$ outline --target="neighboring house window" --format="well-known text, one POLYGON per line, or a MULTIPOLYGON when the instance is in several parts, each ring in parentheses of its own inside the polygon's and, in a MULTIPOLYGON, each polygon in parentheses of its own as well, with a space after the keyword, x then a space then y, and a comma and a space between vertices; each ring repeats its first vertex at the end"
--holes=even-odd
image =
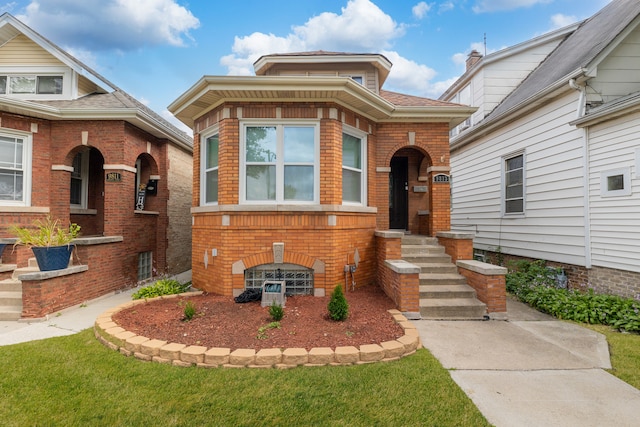
POLYGON ((364 83, 363 78, 362 76, 350 76, 352 80, 353 80, 358 83, 362 85, 364 83))
POLYGON ((366 138, 363 134, 357 135, 354 133, 351 132, 347 133, 343 133, 342 140, 342 199, 344 204, 366 204, 365 192, 366 188, 365 171, 364 167, 366 163, 365 155, 366 151, 366 138))
POLYGON ((630 172, 629 168, 619 168, 621 169, 610 170, 601 173, 601 197, 626 196, 631 195, 631 187, 630 172))
POLYGON ((218 182, 219 158, 219 134, 215 134, 204 138, 203 146, 203 169, 202 167, 203 174, 201 182, 203 182, 202 200, 203 200, 205 204, 214 204, 218 202, 218 190, 219 186, 218 182))
POLYGON ((59 75, 46 76, 26 75, 22 75, 12 76, 4 75, 0 77, 0 94, 63 94, 63 76, 59 75))
POLYGON ((266 264, 253 267, 245 270, 245 289, 261 289, 265 280, 285 280, 285 295, 305 295, 313 294, 314 284, 314 270, 299 265, 291 264, 266 264))
POLYGON ((70 201, 70 205, 77 208, 86 209, 87 207, 88 180, 89 158, 89 150, 80 152, 73 158, 73 171, 71 174, 70 201))
POLYGON ((28 206, 30 202, 30 188, 31 178, 30 174, 31 146, 31 137, 15 135, 8 133, 4 133, 0 135, 0 205, 7 205, 28 206))
POLYGON ((245 125, 243 135, 243 191, 242 200, 251 203, 318 203, 319 162, 318 124, 293 124, 261 125, 245 125))
POLYGON ((524 154, 521 154, 505 159, 504 164, 504 214, 517 214, 524 213, 524 154))

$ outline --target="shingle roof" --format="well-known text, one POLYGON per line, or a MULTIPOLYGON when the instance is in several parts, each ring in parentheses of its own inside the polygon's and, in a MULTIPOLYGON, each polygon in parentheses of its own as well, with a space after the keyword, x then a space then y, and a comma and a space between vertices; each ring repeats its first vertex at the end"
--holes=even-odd
POLYGON ((615 0, 593 16, 585 21, 554 50, 532 73, 488 115, 485 121, 490 121, 493 117, 498 117, 571 74, 589 66, 592 62, 640 13, 640 0, 615 0))
POLYGON ((385 90, 380 90, 379 95, 384 99, 397 106, 408 107, 420 107, 441 106, 445 107, 450 106, 459 106, 461 105, 448 102, 435 100, 428 98, 419 97, 385 90))

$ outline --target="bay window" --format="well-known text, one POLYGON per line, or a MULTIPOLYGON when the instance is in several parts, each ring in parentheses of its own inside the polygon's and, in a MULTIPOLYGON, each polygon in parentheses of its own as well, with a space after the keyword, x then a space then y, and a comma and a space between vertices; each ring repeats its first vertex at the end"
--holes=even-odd
POLYGON ((364 164, 366 164, 365 157, 365 152, 366 141, 364 135, 357 136, 351 133, 343 133, 342 138, 342 199, 344 204, 366 204, 365 195, 366 185, 364 164))
POLYGON ((215 134, 201 137, 201 151, 202 155, 201 160, 201 204, 214 204, 218 203, 219 177, 219 134, 216 132, 215 134))
POLYGON ((243 126, 242 165, 244 172, 242 186, 242 201, 248 203, 318 203, 319 159, 318 126, 314 123, 292 123, 290 124, 260 125, 247 124, 243 126))
POLYGON ((30 137, 4 133, 0 135, 0 205, 9 205, 28 206, 30 202, 30 137))

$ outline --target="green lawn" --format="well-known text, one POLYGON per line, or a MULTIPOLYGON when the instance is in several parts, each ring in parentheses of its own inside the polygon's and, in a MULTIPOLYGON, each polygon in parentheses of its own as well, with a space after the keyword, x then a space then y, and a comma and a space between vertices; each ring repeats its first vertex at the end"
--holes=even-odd
POLYGON ((618 332, 607 326, 601 325, 591 325, 581 324, 584 326, 601 333, 606 336, 609 346, 612 368, 609 372, 638 389, 640 389, 640 335, 636 334, 622 333, 618 332))
POLYGON ((123 356, 106 348, 95 340, 92 331, 87 330, 75 335, 1 347, 2 373, 0 377, 0 416, 3 426, 171 426, 178 425, 201 426, 268 426, 277 425, 300 426, 484 426, 488 424, 469 398, 454 383, 449 374, 426 349, 395 362, 356 366, 299 368, 285 370, 267 369, 218 369, 182 368, 145 362, 123 356))

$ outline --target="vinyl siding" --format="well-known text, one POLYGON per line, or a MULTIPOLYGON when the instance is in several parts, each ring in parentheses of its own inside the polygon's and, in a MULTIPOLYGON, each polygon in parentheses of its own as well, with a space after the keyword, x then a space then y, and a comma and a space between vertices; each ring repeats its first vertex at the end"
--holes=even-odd
POLYGON ((592 265, 640 272, 640 171, 636 169, 636 150, 640 149, 640 112, 596 125, 589 130, 590 136, 589 154, 591 162, 589 182, 592 253, 592 265), (602 197, 600 185, 602 172, 628 167, 630 173, 632 193, 628 196, 602 197))
POLYGON ((567 124, 574 118, 578 98, 576 92, 568 92, 565 96, 547 104, 532 114, 516 121, 452 153, 452 228, 476 232, 474 243, 477 248, 493 250, 499 246, 504 253, 575 264, 584 265, 584 189, 582 152, 583 146, 582 131, 567 124), (504 157, 523 150, 525 154, 525 214, 518 216, 501 216, 502 190, 501 170, 504 157))
POLYGON ((0 48, 0 65, 20 66, 27 65, 50 66, 63 66, 64 64, 37 44, 22 34, 9 41, 0 48))

